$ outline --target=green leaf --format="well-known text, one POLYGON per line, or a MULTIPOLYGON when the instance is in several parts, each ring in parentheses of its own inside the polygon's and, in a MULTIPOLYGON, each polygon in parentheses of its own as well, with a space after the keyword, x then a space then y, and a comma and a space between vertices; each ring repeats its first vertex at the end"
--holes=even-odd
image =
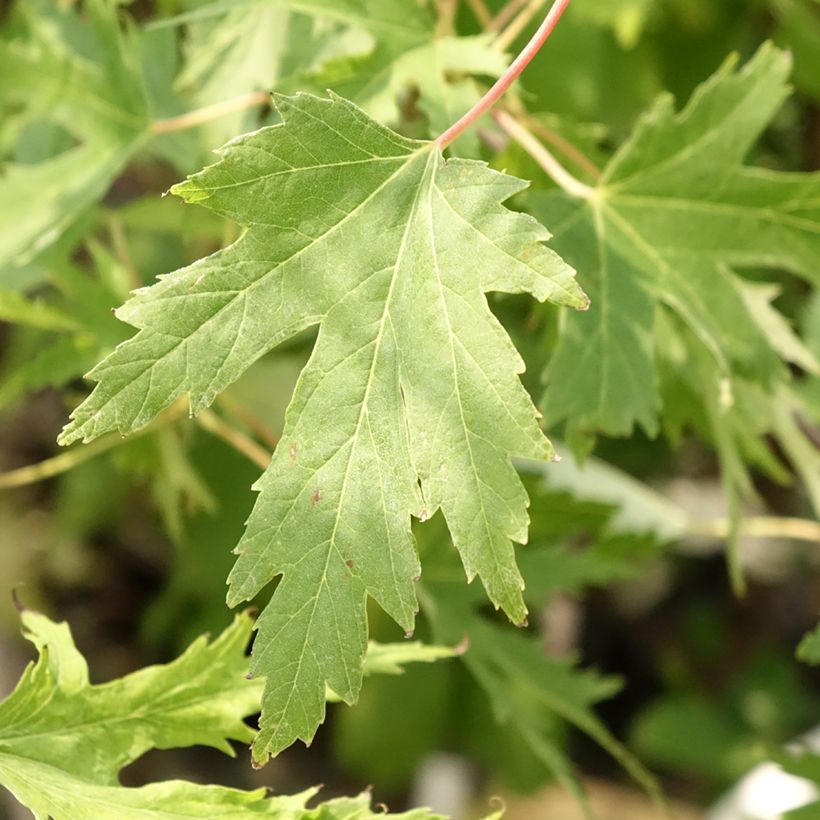
MULTIPOLYGON (((194 98, 199 106, 219 102, 253 91, 287 90, 300 78, 318 71, 330 60, 367 53, 373 46, 372 38, 364 31, 322 15, 315 17, 292 11, 283 3, 255 3, 227 10, 224 15, 216 15, 192 24, 186 30, 185 65, 176 82, 177 87, 196 90, 194 98)), ((238 112, 205 126, 206 139, 209 145, 218 144, 244 130, 252 123, 253 112, 238 112)))
POLYGON ((635 46, 640 37, 653 9, 653 3, 649 0, 582 0, 572 7, 577 16, 586 22, 611 28, 623 48, 631 48, 635 46))
MULTIPOLYGON (((733 376, 745 376, 771 392, 789 376, 777 352, 795 359, 794 340, 783 337, 785 321, 751 294, 750 287, 732 268, 781 268, 810 281, 820 280, 820 175, 781 173, 742 165, 743 159, 787 95, 788 56, 766 45, 744 69, 735 72, 732 59, 695 93, 689 105, 677 115, 669 95, 660 99, 607 167, 599 186, 587 200, 574 200, 560 194, 533 197, 533 213, 556 227, 555 247, 580 271, 594 307, 586 314, 569 316, 547 373, 548 386, 543 405, 549 423, 566 420, 571 441, 599 433, 628 436, 637 422, 652 436, 658 431, 661 402, 656 355, 662 340, 657 327, 658 310, 669 310, 683 322, 711 357, 721 408, 731 405, 733 376)), ((805 351, 796 355, 805 364, 805 351)))
POLYGON ((39 345, 38 351, 26 359, 4 368, 0 376, 0 411, 21 400, 28 394, 46 387, 61 387, 71 380, 79 378, 92 367, 98 356, 98 349, 88 341, 73 337, 62 338, 48 346, 39 345))
POLYGON ((57 308, 48 305, 41 301, 28 299, 21 294, 14 291, 0 289, 0 321, 47 330, 55 330, 59 331, 76 329, 77 325, 71 316, 66 315, 57 308))
POLYGON ((394 0, 388 4, 379 0, 278 0, 263 7, 253 0, 220 0, 194 8, 171 22, 196 22, 194 38, 202 47, 196 48, 182 80, 205 82, 204 93, 218 99, 252 89, 288 91, 288 82, 300 75, 311 77, 315 87, 328 88, 355 102, 376 119, 390 123, 397 121, 402 90, 416 89, 421 93, 417 105, 428 116, 431 133, 439 134, 460 117, 480 96, 469 76, 498 76, 507 66, 507 57, 492 47, 489 36, 436 38, 436 19, 430 7, 413 0, 394 0), (294 25, 298 30, 299 49, 289 47, 295 38, 287 30, 294 25), (205 22, 204 36, 196 29, 205 22))
POLYGON ((9 41, 0 41, 0 74, 4 79, 0 93, 0 113, 8 106, 23 105, 29 118, 40 118, 63 127, 79 144, 36 164, 9 164, 0 180, 0 269, 25 261, 56 241, 86 209, 104 195, 109 186, 148 134, 149 119, 140 77, 137 44, 131 31, 121 31, 117 18, 117 5, 111 0, 90 0, 84 5, 89 22, 81 24, 76 11, 45 0, 36 0, 22 5, 27 33, 9 41))
POLYGON ((204 639, 196 640, 182 656, 170 664, 145 668, 123 678, 101 685, 90 685, 86 663, 74 645, 68 625, 53 623, 43 615, 27 610, 21 614, 26 637, 38 647, 40 660, 27 668, 14 692, 0 705, 0 751, 4 756, 28 759, 100 785, 115 785, 119 770, 150 749, 208 745, 233 755, 229 740, 249 742, 254 734, 243 718, 258 707, 259 685, 243 679, 244 655, 252 624, 248 615, 237 616, 232 627, 210 644, 204 639))
MULTIPOLYGON (((459 650, 441 646, 426 645, 420 642, 411 642, 384 644, 371 641, 368 646, 363 668, 363 676, 370 676, 376 674, 396 676, 404 673, 404 666, 409 663, 433 663, 438 660, 452 658, 459 654, 459 650)), ((326 690, 326 699, 330 702, 341 700, 332 690, 326 690)))
POLYGON ((413 581, 420 571, 410 531, 410 516, 425 520, 442 509, 470 579, 479 574, 493 603, 519 622, 526 616, 511 541, 527 539, 527 497, 509 459, 514 454, 549 460, 553 451, 536 423, 536 412, 517 377, 524 365, 486 303, 485 291, 527 292, 539 299, 582 308, 587 304, 568 267, 541 243, 550 235, 530 217, 505 210, 500 204, 524 184, 472 161, 444 160, 433 144, 407 140, 378 125, 348 101, 301 95, 277 100, 284 123, 233 141, 221 152, 222 160, 173 190, 249 227, 238 243, 137 293, 117 314, 141 330, 91 373, 99 383, 65 430, 60 441, 89 440, 111 429, 126 433, 142 426, 184 393, 195 414, 269 349, 309 326, 322 325, 314 352, 300 379, 288 412, 282 443, 257 487, 261 494, 239 547, 228 599, 231 605, 253 597, 279 574, 284 576, 260 621, 252 669, 269 677, 255 758, 262 760, 300 738, 309 741, 323 716, 325 684, 349 703, 357 697, 366 642, 365 599, 369 594, 406 630, 412 630, 416 605, 413 581))
POLYGON ((804 636, 797 648, 796 655, 799 660, 809 665, 814 666, 820 665, 820 625, 804 636))
POLYGON ((339 61, 329 64, 317 79, 317 83, 328 85, 346 97, 354 100, 374 118, 388 122, 396 121, 396 102, 406 88, 416 88, 420 91, 419 107, 427 114, 431 133, 438 135, 470 108, 481 97, 474 82, 466 79, 451 81, 451 76, 466 75, 497 77, 506 69, 507 57, 492 47, 488 36, 433 38, 432 25, 428 37, 422 41, 395 53, 378 51, 359 61, 339 61))
MULTIPOLYGON (((263 815, 288 820, 344 820, 385 816, 370 809, 370 794, 332 800, 314 809, 306 808, 316 789, 298 795, 269 798, 265 788, 250 792, 178 781, 155 783, 137 789, 118 786, 118 771, 149 750, 208 745, 234 755, 229 739, 248 743, 254 732, 242 719, 258 709, 262 683, 246 678, 248 660, 245 654, 253 623, 247 614, 240 615, 220 637, 210 643, 204 638, 197 639, 179 659, 166 665, 149 667, 102 685, 90 685, 86 662, 75 647, 68 626, 26 609, 21 614, 25 636, 35 644, 41 657, 28 666, 12 694, 0 704, 0 782, 41 820, 126 820, 157 817, 180 818, 209 817, 239 820, 263 815)), ((369 672, 396 673, 398 664, 447 656, 449 650, 416 644, 407 646, 373 645, 369 672)), ((435 817, 424 809, 399 816, 412 820, 435 817)))
POLYGON ((431 605, 424 610, 431 618, 435 635, 441 640, 452 641, 460 637, 468 647, 461 660, 487 696, 497 721, 513 728, 527 747, 581 803, 587 817, 591 817, 583 788, 559 738, 555 736, 555 716, 560 717, 586 734, 613 756, 658 803, 662 802, 658 786, 653 777, 621 743, 614 738, 592 709, 594 704, 617 693, 621 686, 619 679, 601 676, 594 671, 577 669, 573 658, 555 658, 547 655, 540 640, 521 633, 512 634, 470 610, 469 595, 462 587, 436 581, 424 586, 431 605))

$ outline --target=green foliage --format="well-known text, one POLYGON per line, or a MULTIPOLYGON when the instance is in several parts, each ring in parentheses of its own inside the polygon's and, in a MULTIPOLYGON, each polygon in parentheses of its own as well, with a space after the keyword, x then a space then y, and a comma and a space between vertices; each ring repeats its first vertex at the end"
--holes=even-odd
POLYGON ((805 635, 797 648, 796 652, 798 659, 812 666, 820 665, 820 627, 818 627, 805 635))
POLYGON ((57 240, 90 207, 100 199, 148 135, 150 119, 139 67, 139 46, 133 32, 120 30, 115 5, 103 0, 87 2, 88 22, 79 26, 74 12, 48 0, 35 0, 20 7, 24 31, 0 48, 0 74, 5 79, 0 88, 0 110, 12 116, 13 129, 59 127, 70 136, 65 150, 39 157, 39 161, 19 162, 5 169, 0 185, 0 266, 23 263, 57 240))
MULTIPOLYGON (((23 628, 41 654, 0 709, 0 781, 40 818, 207 817, 357 818, 374 816, 369 793, 308 808, 314 791, 283 798, 178 780, 129 789, 118 784, 120 770, 152 749, 249 744, 260 765, 300 739, 309 745, 331 701, 353 704, 370 674, 361 711, 342 708, 332 730, 343 764, 364 780, 406 789, 416 764, 439 747, 455 748, 516 787, 556 778, 589 809, 574 761, 576 733, 586 734, 659 803, 658 784, 595 709, 621 692, 622 680, 586 665, 600 654, 593 635, 575 636, 568 651, 547 650, 554 607, 601 608, 638 644, 641 626, 623 615, 687 587, 688 560, 668 555, 669 544, 728 533, 732 580, 743 589, 742 565, 756 564, 743 513, 764 506, 793 517, 820 510, 820 297, 820 176, 815 142, 820 8, 814 0, 574 1, 550 42, 500 104, 537 142, 525 151, 487 116, 443 151, 434 139, 473 106, 507 67, 517 44, 482 25, 472 3, 425 0, 77 0, 19 0, 0 23, 0 317, 4 324, 0 412, 46 405, 51 420, 73 405, 64 456, 0 477, 0 489, 57 475, 52 485, 0 507, 13 521, 0 535, 13 558, 0 574, 18 578, 23 543, 48 544, 43 564, 27 571, 47 598, 55 565, 82 584, 104 575, 97 549, 120 543, 162 565, 164 589, 151 589, 133 624, 152 647, 177 650, 203 631, 224 625, 223 581, 229 573, 229 606, 251 600, 261 608, 251 659, 245 657, 252 622, 243 614, 216 640, 196 639, 176 661, 95 686, 67 628, 26 610, 23 628), (15 510, 52 503, 55 523, 29 539, 32 523, 15 510), (700 523, 701 488, 715 477, 725 497, 700 523), (391 640, 414 631, 439 645, 391 640), (420 662, 412 676, 395 678, 405 664, 420 662), (259 732, 244 720, 261 709, 259 732), (81 375, 97 382, 87 398, 81 375)), ((816 705, 784 653, 697 658, 722 679, 706 688, 664 631, 664 651, 641 649, 640 685, 617 704, 643 699, 631 738, 643 761, 721 788, 757 760, 759 743, 778 746, 805 728, 816 705)), ((817 629, 800 642, 797 658, 814 666, 820 657, 817 629)), ((781 531, 811 541, 814 521, 787 522, 781 531)), ((44 444, 25 440, 8 464, 22 464, 44 444)), ((707 611, 712 644, 730 641, 707 611)), ((491 14, 508 13, 501 0, 484 0, 491 14)))
POLYGON ((117 429, 123 434, 140 428, 179 397, 187 394, 193 414, 201 410, 263 353, 318 320, 323 327, 290 406, 281 446, 257 487, 261 493, 231 572, 230 604, 250 599, 277 574, 285 577, 260 620, 252 670, 268 679, 261 732, 253 747, 259 762, 300 738, 309 742, 322 719, 325 684, 351 703, 361 687, 357 671, 365 647, 364 602, 368 593, 409 632, 417 607, 411 582, 420 573, 409 530, 411 514, 423 521, 442 509, 470 579, 479 574, 493 603, 519 622, 526 613, 510 540, 526 540, 526 497, 508 462, 511 453, 548 459, 552 453, 535 420, 537 415, 515 376, 522 365, 484 301, 483 291, 529 292, 538 298, 578 307, 587 305, 568 268, 539 243, 548 236, 532 219, 504 211, 500 204, 522 186, 470 161, 443 161, 435 147, 406 140, 374 123, 347 101, 301 96, 277 102, 284 123, 230 144, 220 162, 173 189, 188 201, 200 203, 251 227, 236 244, 136 295, 117 314, 141 331, 91 372, 99 384, 61 436, 63 444, 117 429), (472 252, 475 268, 466 276, 458 260, 472 252), (284 651, 290 662, 282 668, 271 661, 284 651), (336 275, 329 281, 326 266, 332 257, 336 275))
POLYGON ((675 116, 670 97, 664 97, 644 119, 604 172, 601 183, 587 201, 578 202, 558 194, 538 199, 533 206, 546 223, 556 226, 553 244, 580 270, 598 273, 584 279, 594 306, 584 315, 570 316, 546 375, 549 385, 544 404, 553 423, 567 418, 571 438, 598 432, 627 436, 638 422, 651 435, 657 434, 661 396, 657 359, 673 363, 675 355, 663 349, 664 344, 680 345, 682 337, 667 340, 657 329, 658 310, 670 310, 689 330, 682 338, 709 351, 708 384, 714 385, 713 406, 731 408, 736 402, 731 380, 749 379, 761 384, 771 396, 789 375, 781 357, 817 372, 819 363, 794 337, 765 294, 736 275, 732 267, 782 267, 811 281, 816 278, 820 253, 817 235, 820 218, 812 203, 820 184, 820 176, 784 174, 741 166, 741 160, 784 99, 789 60, 773 48, 765 48, 739 73, 729 63, 699 90, 682 114, 675 116))
MULTIPOLYGON (((208 745, 233 756, 231 741, 249 742, 255 733, 243 719, 258 710, 262 681, 248 679, 246 651, 253 621, 244 613, 216 640, 197 639, 180 658, 166 665, 149 667, 105 684, 91 685, 85 660, 75 646, 68 626, 26 609, 21 614, 25 635, 37 648, 40 658, 26 669, 15 690, 0 705, 0 782, 40 819, 67 820, 153 817, 160 810, 164 817, 217 817, 238 820, 264 815, 289 820, 328 820, 385 816, 370 809, 370 795, 330 801, 313 810, 306 808, 316 789, 291 797, 268 797, 264 789, 251 792, 172 780, 129 789, 117 784, 118 772, 149 750, 208 745)), ((365 665, 364 674, 400 674, 402 663, 433 660, 451 655, 450 650, 404 643, 395 647, 372 645, 365 665)), ((422 810, 399 815, 410 820, 435 817, 422 810)))

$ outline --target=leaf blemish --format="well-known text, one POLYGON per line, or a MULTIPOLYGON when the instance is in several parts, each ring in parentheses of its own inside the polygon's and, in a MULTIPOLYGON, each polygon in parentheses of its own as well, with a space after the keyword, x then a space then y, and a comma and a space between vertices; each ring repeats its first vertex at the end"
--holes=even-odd
POLYGON ((291 443, 289 450, 289 457, 291 462, 295 462, 298 454, 298 445, 295 443, 291 443))
POLYGON ((317 487, 311 497, 311 505, 314 506, 319 503, 322 499, 322 495, 320 489, 317 487))

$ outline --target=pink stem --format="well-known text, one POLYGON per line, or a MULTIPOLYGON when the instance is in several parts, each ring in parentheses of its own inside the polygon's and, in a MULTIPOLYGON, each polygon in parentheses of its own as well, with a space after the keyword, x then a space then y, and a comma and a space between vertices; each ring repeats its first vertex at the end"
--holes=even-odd
POLYGON ((439 150, 443 150, 492 107, 504 94, 516 80, 542 47, 550 35, 569 4, 571 0, 555 0, 545 19, 530 41, 505 72, 479 102, 459 120, 438 137, 435 142, 439 150))

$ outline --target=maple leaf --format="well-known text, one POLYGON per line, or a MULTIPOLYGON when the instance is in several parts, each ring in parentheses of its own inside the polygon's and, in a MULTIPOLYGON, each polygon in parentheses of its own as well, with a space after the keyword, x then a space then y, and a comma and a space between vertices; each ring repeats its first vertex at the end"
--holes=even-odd
MULTIPOLYGON (((294 820, 397 816, 372 813, 370 794, 328 801, 315 809, 306 808, 316 789, 291 796, 270 797, 264 788, 250 792, 173 780, 130 789, 117 784, 118 771, 149 750, 205 744, 234 755, 229 739, 248 742, 254 733, 242 719, 257 710, 262 683, 245 678, 248 660, 245 653, 253 622, 245 612, 212 643, 200 637, 179 658, 168 664, 144 668, 124 677, 100 685, 90 684, 87 664, 75 646, 68 624, 58 623, 27 609, 21 613, 25 636, 36 645, 40 659, 27 667, 14 690, 0 705, 0 784, 8 789, 41 820, 133 820, 156 817, 159 811, 164 818, 207 817, 242 820, 263 816, 294 820)), ((370 644, 367 673, 399 674, 403 662, 430 661, 453 654, 443 647, 370 644)), ((422 809, 400 817, 433 819, 437 817, 422 809)))
POLYGON ((259 622, 252 670, 267 677, 261 732, 253 750, 257 761, 301 738, 308 742, 323 716, 325 684, 348 703, 357 697, 366 642, 365 598, 370 594, 405 630, 412 630, 417 605, 412 582, 421 572, 410 529, 411 515, 423 520, 442 510, 469 577, 480 576, 493 603, 521 623, 526 613, 511 540, 527 540, 527 496, 509 458, 514 454, 549 460, 553 452, 537 423, 535 409, 517 377, 524 364, 486 303, 485 291, 522 292, 580 309, 587 305, 570 268, 542 244, 549 233, 529 216, 509 212, 500 205, 525 184, 471 160, 444 160, 435 144, 408 140, 377 124, 349 101, 301 95, 276 100, 284 123, 231 141, 221 152, 222 160, 174 188, 176 193, 249 227, 233 245, 136 293, 117 314, 141 330, 91 372, 98 385, 64 430, 60 442, 87 441, 111 429, 126 433, 142 426, 181 395, 188 394, 193 414, 204 408, 261 355, 305 328, 321 325, 313 354, 295 389, 280 446, 256 488, 261 492, 237 550, 239 557, 230 579, 229 604, 252 598, 278 575, 284 576, 259 622))
POLYGON ((550 425, 566 419, 569 438, 576 442, 599 433, 628 436, 637 422, 651 435, 657 434, 662 404, 656 356, 679 334, 664 332, 663 311, 678 319, 710 357, 713 373, 709 377, 719 415, 732 405, 733 380, 744 377, 772 393, 789 375, 779 353, 805 366, 808 357, 782 338, 786 323, 734 269, 781 268, 814 283, 820 278, 820 174, 786 174, 742 165, 743 159, 788 93, 789 56, 767 45, 739 72, 732 58, 694 94, 688 106, 676 115, 671 96, 663 96, 638 125, 631 139, 618 151, 588 199, 573 199, 561 193, 532 196, 532 212, 555 228, 554 247, 581 272, 594 307, 586 314, 568 316, 546 374, 548 385, 542 408, 550 425))

